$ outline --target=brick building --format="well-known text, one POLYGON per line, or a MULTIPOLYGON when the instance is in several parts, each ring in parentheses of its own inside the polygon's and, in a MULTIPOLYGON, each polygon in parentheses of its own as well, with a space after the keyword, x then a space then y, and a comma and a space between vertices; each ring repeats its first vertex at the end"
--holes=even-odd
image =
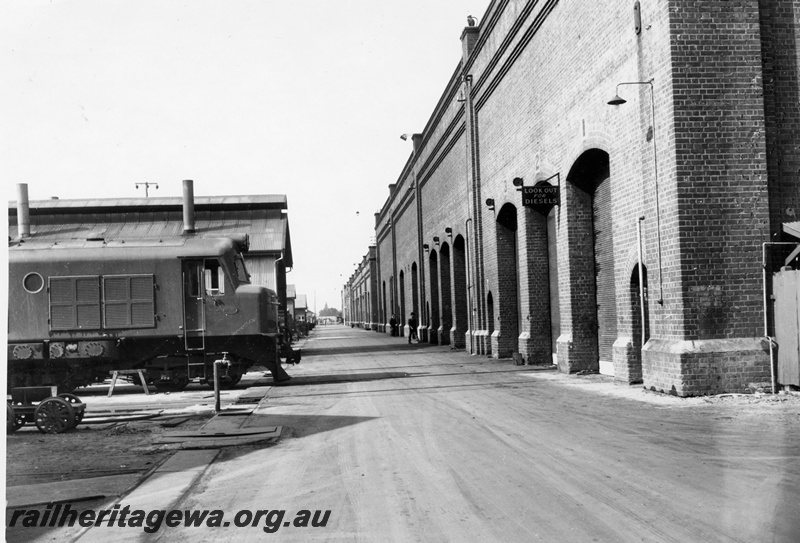
POLYGON ((369 330, 384 331, 384 326, 389 320, 380 312, 379 307, 377 281, 377 251, 375 246, 370 246, 368 252, 363 258, 343 288, 345 305, 344 317, 346 324, 363 328, 369 330))
POLYGON ((769 268, 792 248, 773 243, 792 240, 781 226, 796 220, 800 207, 800 70, 798 63, 800 8, 795 0, 545 0, 536 2, 493 0, 480 21, 470 18, 461 35, 463 54, 423 131, 412 136, 413 150, 376 219, 375 270, 369 280, 357 272, 347 285, 351 316, 382 331, 393 312, 403 323, 413 310, 420 318, 420 339, 502 359, 517 353, 529 364, 556 364, 562 372, 599 371, 623 381, 682 396, 747 390, 751 383, 771 380, 770 351, 766 335, 762 252, 769 268), (558 203, 546 209, 523 205, 537 183, 558 188, 558 203))

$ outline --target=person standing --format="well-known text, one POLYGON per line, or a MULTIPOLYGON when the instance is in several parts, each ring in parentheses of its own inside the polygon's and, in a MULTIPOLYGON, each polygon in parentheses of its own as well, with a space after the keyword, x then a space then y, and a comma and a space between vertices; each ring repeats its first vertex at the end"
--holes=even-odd
POLYGON ((392 337, 397 336, 397 321, 393 313, 392 315, 389 322, 390 326, 390 333, 392 337))
POLYGON ((417 325, 418 323, 414 312, 411 312, 410 317, 408 320, 409 332, 409 337, 408 342, 410 345, 412 338, 416 340, 418 344, 419 342, 417 331, 417 325))

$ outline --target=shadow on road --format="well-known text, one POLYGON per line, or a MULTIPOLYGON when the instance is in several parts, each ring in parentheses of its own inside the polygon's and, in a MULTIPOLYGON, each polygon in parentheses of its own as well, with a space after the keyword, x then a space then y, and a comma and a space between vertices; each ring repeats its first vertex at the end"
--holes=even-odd
POLYGON ((347 346, 339 347, 316 346, 315 344, 307 344, 302 348, 303 358, 307 357, 325 355, 368 354, 383 352, 390 352, 395 351, 404 352, 432 347, 430 344, 408 344, 404 342, 398 342, 395 344, 373 345, 347 346))
MULTIPOLYGON (((502 382, 480 383, 444 385, 420 386, 415 387, 409 386, 376 389, 352 390, 326 391, 292 394, 291 397, 296 398, 306 397, 348 395, 353 396, 370 395, 390 393, 403 393, 415 391, 436 391, 448 389, 457 389, 480 388, 484 389, 499 388, 520 388, 524 387, 529 388, 535 386, 535 381, 531 380, 524 381, 506 381, 502 382)), ((422 375, 417 376, 418 377, 427 377, 422 375)), ((409 378, 414 376, 408 375, 409 378)))
POLYGON ((346 373, 326 375, 307 375, 293 376, 290 381, 281 384, 282 387, 286 387, 310 385, 331 384, 372 381, 389 379, 406 378, 412 375, 406 372, 374 372, 372 373, 346 373))
POLYGON ((250 415, 246 427, 253 428, 268 426, 282 426, 281 439, 288 437, 303 437, 319 433, 340 429, 372 420, 380 417, 360 416, 303 415, 274 414, 270 413, 255 413, 250 415))

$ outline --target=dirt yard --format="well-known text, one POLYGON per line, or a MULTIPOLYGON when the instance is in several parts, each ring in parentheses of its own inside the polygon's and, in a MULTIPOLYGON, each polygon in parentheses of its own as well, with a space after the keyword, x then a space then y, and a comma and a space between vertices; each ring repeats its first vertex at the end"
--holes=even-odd
MULTIPOLYGON (((33 426, 26 426, 6 437, 6 487, 30 484, 79 479, 127 473, 145 473, 172 453, 175 446, 167 445, 152 445, 154 439, 170 428, 162 426, 170 420, 152 419, 111 424, 80 426, 76 429, 62 434, 42 434, 33 426)), ((193 416, 178 427, 183 430, 197 429, 208 420, 209 416, 193 416)))
MULTIPOLYGON (((28 424, 6 437, 6 487, 132 473, 144 474, 164 460, 175 450, 176 445, 153 445, 160 435, 170 430, 197 430, 211 418, 214 405, 213 391, 204 385, 190 384, 183 392, 157 393, 146 396, 140 387, 125 383, 118 385, 111 398, 107 397, 108 383, 80 389, 76 393, 86 405, 85 423, 96 417, 114 417, 134 413, 140 415, 149 413, 153 418, 112 423, 82 424, 75 429, 62 434, 43 434, 32 424, 28 424)), ((246 374, 236 389, 222 391, 222 407, 234 403, 247 388, 261 384, 262 373, 246 374)))

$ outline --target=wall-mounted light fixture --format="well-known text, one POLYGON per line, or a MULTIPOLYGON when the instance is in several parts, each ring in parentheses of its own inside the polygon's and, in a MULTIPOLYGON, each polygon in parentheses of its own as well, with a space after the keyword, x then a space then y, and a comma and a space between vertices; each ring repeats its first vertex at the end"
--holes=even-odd
POLYGON ((450 238, 452 239, 452 228, 450 227, 446 227, 445 230, 446 235, 450 238))
POLYGON ((494 210, 495 208, 495 200, 492 198, 487 198, 485 202, 487 206, 490 210, 494 210))
POLYGON ((423 250, 426 252, 430 251, 429 250, 429 246, 426 242, 426 244, 423 244, 423 250))
POLYGON ((608 105, 618 106, 626 103, 627 101, 618 95, 619 86, 628 85, 648 85, 650 92, 652 131, 654 166, 655 201, 656 211, 656 225, 658 256, 659 282, 659 297, 657 301, 658 304, 663 304, 663 283, 662 252, 660 218, 659 191, 657 152, 655 133, 655 111, 654 88, 654 78, 647 81, 625 82, 616 85, 616 91, 614 97, 608 101, 608 105))
POLYGON ((406 141, 410 135, 411 134, 405 133, 400 135, 400 139, 403 139, 401 140, 406 141))
POLYGON ((434 243, 437 247, 440 245, 440 238, 437 236, 436 235, 433 239, 434 243))

